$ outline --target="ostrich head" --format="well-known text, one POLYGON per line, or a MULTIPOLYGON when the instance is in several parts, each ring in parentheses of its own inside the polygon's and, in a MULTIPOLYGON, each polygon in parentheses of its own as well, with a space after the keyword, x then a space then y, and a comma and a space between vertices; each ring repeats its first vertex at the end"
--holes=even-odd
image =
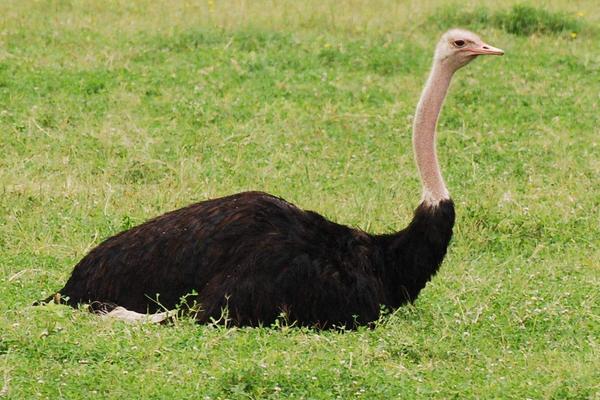
POLYGON ((484 42, 475 34, 469 31, 458 29, 451 29, 444 34, 437 45, 434 58, 434 63, 439 63, 452 69, 456 70, 462 67, 480 55, 503 55, 504 51, 489 45, 484 42))

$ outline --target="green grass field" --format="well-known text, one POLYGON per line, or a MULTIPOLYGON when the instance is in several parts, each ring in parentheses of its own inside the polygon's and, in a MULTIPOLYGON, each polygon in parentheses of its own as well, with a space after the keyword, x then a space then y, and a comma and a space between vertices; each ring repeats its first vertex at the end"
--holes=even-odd
POLYGON ((536 2, 538 8, 514 7, 515 2, 473 2, 363 0, 339 1, 148 1, 5 0, 0 7, 0 397, 14 399, 153 399, 186 398, 211 399, 351 399, 435 398, 600 399, 600 10, 596 0, 536 2), (265 190, 340 222, 378 233, 404 228, 421 196, 411 148, 411 119, 439 35, 454 24, 471 29, 506 52, 505 57, 479 59, 457 74, 439 124, 439 150, 443 172, 458 209, 454 239, 443 267, 415 304, 382 319, 376 328, 347 332, 324 332, 286 327, 239 329, 197 325, 183 318, 173 326, 127 325, 61 306, 34 307, 30 304, 60 288, 79 259, 103 239, 161 213, 197 201, 250 189, 265 190))

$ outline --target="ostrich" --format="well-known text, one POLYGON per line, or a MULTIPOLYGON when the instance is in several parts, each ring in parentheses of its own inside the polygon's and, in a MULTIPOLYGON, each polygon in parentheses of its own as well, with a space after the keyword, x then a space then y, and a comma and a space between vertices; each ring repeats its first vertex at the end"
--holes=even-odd
POLYGON ((269 325, 282 316, 294 324, 319 328, 342 327, 354 328, 378 320, 382 306, 392 310, 416 299, 419 293, 436 273, 445 255, 451 238, 455 215, 454 206, 439 169, 435 146, 437 120, 453 74, 479 55, 502 55, 503 51, 486 44, 475 34, 464 30, 454 29, 445 33, 437 45, 430 74, 416 109, 413 128, 413 148, 423 188, 422 199, 408 227, 396 233, 375 235, 330 221, 315 212, 303 210, 278 197, 260 192, 245 192, 201 202, 165 214, 109 238, 92 250, 77 264, 64 287, 48 299, 74 306, 90 303, 93 310, 129 320, 177 307, 183 298, 194 304, 187 309, 200 324, 220 319, 226 314, 228 324, 239 326, 269 325))

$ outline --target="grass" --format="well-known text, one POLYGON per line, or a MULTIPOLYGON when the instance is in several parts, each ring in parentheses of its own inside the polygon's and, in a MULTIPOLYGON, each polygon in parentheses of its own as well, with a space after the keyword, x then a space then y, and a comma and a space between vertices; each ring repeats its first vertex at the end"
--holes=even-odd
POLYGON ((534 34, 576 34, 581 31, 584 25, 580 12, 574 15, 564 12, 554 12, 524 4, 516 4, 509 10, 500 10, 493 12, 484 7, 479 7, 472 10, 465 10, 454 5, 443 8, 429 18, 428 23, 437 25, 441 28, 450 28, 454 26, 467 26, 486 27, 493 26, 515 35, 528 36, 534 34))
POLYGON ((509 1, 453 3, 460 17, 483 9, 488 17, 505 16, 506 25, 472 19, 460 20, 507 53, 503 58, 477 60, 457 75, 440 122, 440 159, 458 210, 456 234, 444 267, 415 304, 383 319, 376 329, 342 333, 290 328, 236 329, 197 325, 185 319, 170 327, 122 324, 56 305, 37 309, 29 305, 60 287, 79 258, 104 238, 161 213, 200 200, 249 189, 266 190, 338 221, 374 232, 397 230, 407 224, 420 193, 410 146, 411 117, 442 25, 432 24, 432 16, 448 15, 446 2, 334 1, 135 2, 7 1, 0 3, 0 206, 0 398, 148 398, 259 399, 270 398, 524 398, 575 399, 600 398, 600 300, 600 188, 599 138, 600 14, 595 1, 547 1, 539 9, 509 1), (531 15, 542 23, 577 21, 577 29, 533 29, 521 23, 531 15))

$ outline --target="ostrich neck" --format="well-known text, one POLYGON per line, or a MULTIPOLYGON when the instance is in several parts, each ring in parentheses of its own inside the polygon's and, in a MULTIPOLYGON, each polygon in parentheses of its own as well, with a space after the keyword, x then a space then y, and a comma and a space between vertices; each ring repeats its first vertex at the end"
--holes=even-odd
POLYGON ((423 189, 423 202, 429 205, 437 206, 441 200, 449 199, 449 194, 440 171, 436 150, 436 124, 453 74, 452 70, 435 61, 419 102, 416 111, 413 128, 413 145, 416 162, 421 178, 423 189))

